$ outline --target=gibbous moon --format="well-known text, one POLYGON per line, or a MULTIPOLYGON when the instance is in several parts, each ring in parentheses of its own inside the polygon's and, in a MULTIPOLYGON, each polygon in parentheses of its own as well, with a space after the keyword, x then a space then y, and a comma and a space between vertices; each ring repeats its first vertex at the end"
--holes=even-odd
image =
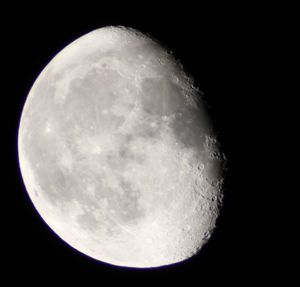
POLYGON ((24 106, 19 127, 18 142, 19 162, 26 189, 37 211, 54 232, 72 247, 93 258, 113 265, 135 267, 153 267, 167 265, 182 261, 197 253, 207 241, 215 227, 222 199, 222 188, 224 159, 201 94, 178 61, 155 40, 133 29, 122 27, 106 27, 91 32, 73 42, 56 55, 44 69, 34 83, 24 106))

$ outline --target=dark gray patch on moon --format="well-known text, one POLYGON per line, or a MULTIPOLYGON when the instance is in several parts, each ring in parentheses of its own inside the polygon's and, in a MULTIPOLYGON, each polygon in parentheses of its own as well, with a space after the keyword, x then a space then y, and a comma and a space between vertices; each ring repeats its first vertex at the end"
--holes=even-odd
POLYGON ((120 181, 120 187, 122 191, 121 193, 116 193, 116 198, 115 198, 110 202, 110 206, 117 211, 118 217, 120 221, 125 223, 136 220, 142 217, 144 213, 143 209, 141 207, 138 202, 138 200, 140 196, 140 191, 134 188, 130 182, 126 180, 121 178, 120 181))
POLYGON ((86 212, 77 216, 77 221, 80 226, 84 229, 86 229, 92 231, 98 228, 99 228, 99 223, 97 219, 95 218, 94 214, 90 211, 86 211, 86 212))
POLYGON ((180 107, 185 104, 183 100, 183 96, 181 92, 181 87, 175 84, 170 80, 163 78, 145 78, 142 83, 142 97, 141 97, 144 110, 148 113, 152 115, 159 116, 168 116, 173 114, 177 112, 180 107))

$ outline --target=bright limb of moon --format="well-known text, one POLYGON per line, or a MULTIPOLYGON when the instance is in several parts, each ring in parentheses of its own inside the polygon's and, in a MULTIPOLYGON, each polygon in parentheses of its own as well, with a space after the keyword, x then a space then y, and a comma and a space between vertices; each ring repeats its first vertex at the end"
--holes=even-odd
POLYGON ((57 235, 74 248, 91 257, 114 265, 136 267, 151 267, 171 264, 187 259, 199 251, 214 229, 222 196, 222 175, 224 159, 200 94, 175 58, 152 39, 135 30, 122 27, 105 27, 84 35, 62 50, 45 68, 35 82, 28 96, 23 110, 19 129, 18 146, 20 167, 27 191, 39 214, 57 235))

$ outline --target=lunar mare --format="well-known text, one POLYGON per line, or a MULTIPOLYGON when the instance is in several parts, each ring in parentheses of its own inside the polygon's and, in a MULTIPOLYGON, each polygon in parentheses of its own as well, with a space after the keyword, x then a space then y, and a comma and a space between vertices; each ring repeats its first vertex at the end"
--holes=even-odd
POLYGON ((171 264, 187 259, 199 251, 214 229, 222 197, 223 166, 224 160, 209 117, 199 91, 177 61, 156 41, 135 30, 122 27, 105 27, 86 34, 69 45, 53 58, 38 77, 27 98, 21 117, 18 140, 19 161, 24 182, 29 195, 38 212, 55 233, 74 248, 91 257, 114 265, 136 267, 153 267, 171 264))

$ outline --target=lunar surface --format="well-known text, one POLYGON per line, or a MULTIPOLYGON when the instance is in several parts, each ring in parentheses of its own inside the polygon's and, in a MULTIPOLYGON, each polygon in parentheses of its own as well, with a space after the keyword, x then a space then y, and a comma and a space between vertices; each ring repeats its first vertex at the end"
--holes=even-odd
POLYGON ((143 268, 167 265, 182 261, 197 253, 207 241, 216 225, 222 201, 223 165, 225 160, 216 137, 201 94, 178 61, 155 40, 133 29, 122 27, 105 27, 86 34, 69 45, 54 57, 37 78, 27 98, 21 117, 18 138, 19 163, 26 189, 37 211, 54 232, 72 247, 93 258, 113 265, 143 268))

